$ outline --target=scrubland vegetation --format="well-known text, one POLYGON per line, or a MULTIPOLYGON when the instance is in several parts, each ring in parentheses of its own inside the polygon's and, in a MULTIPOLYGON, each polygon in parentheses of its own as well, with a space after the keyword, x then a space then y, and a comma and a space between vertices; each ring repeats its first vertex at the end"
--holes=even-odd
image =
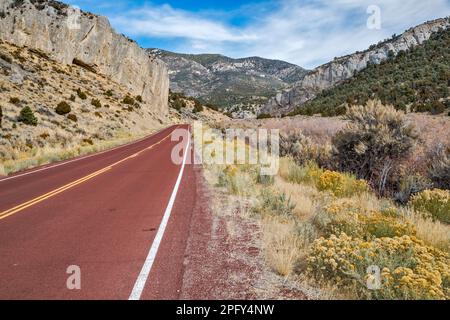
MULTIPOLYGON (((239 197, 252 204, 247 217, 260 223, 260 246, 263 258, 270 270, 307 293, 313 288, 319 291, 318 298, 385 299, 450 299, 450 191, 439 187, 446 186, 449 168, 447 160, 434 159, 419 173, 405 166, 412 157, 416 158, 417 146, 420 142, 414 126, 407 121, 403 113, 373 100, 366 105, 348 109, 348 124, 335 134, 331 142, 318 144, 310 137, 298 132, 282 136, 280 169, 276 177, 260 177, 257 165, 205 166, 217 191, 233 197, 239 197), (434 173, 437 166, 444 174, 438 175, 434 173), (374 291, 370 284, 380 285, 374 291), (379 272, 379 278, 373 269, 374 265, 379 272)), ((443 153, 448 157, 448 148, 443 153)))
POLYGON ((321 114, 325 116, 332 116, 344 114, 346 110, 345 105, 353 105, 364 104, 371 99, 379 99, 384 104, 392 104, 396 109, 420 112, 429 112, 433 114, 440 114, 450 107, 448 83, 450 74, 450 30, 446 29, 432 35, 430 39, 423 44, 389 59, 379 65, 371 64, 352 78, 334 87, 320 93, 316 98, 295 110, 292 114, 301 114, 306 115, 321 114))

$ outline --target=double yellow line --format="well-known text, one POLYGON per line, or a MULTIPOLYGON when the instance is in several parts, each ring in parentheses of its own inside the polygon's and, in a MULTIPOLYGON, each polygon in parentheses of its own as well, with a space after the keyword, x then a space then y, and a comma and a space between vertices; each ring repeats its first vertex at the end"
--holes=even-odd
POLYGON ((149 150, 158 145, 168 138, 171 134, 167 135, 167 136, 156 143, 134 154, 112 164, 93 173, 79 179, 63 186, 26 202, 7 210, 0 213, 0 220, 4 219, 12 215, 25 209, 41 202, 65 191, 85 182, 112 169, 115 166, 129 159, 137 157, 138 155, 147 150, 149 150))

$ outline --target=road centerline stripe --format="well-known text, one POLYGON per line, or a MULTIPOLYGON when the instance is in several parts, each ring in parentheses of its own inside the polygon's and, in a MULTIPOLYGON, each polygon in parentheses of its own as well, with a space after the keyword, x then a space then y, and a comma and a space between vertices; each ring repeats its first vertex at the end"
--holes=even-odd
POLYGON ((52 197, 61 193, 76 186, 89 180, 109 170, 123 162, 132 158, 134 158, 141 154, 143 151, 151 149, 155 146, 158 145, 171 136, 172 132, 166 136, 166 137, 134 154, 105 167, 94 172, 77 180, 71 182, 47 193, 25 202, 14 207, 6 210, 0 213, 0 220, 4 219, 27 208, 32 206, 52 197))
POLYGON ((173 190, 159 227, 156 235, 154 239, 151 247, 146 258, 130 295, 128 300, 140 300, 142 294, 157 254, 158 250, 166 229, 175 201, 182 178, 187 158, 187 156, 190 151, 190 132, 188 132, 188 140, 186 145, 186 149, 181 167, 173 190))

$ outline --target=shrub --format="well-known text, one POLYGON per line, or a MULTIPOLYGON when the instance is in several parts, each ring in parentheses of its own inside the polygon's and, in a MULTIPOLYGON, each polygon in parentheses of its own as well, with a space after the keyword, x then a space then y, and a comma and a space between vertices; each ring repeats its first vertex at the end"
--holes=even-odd
POLYGON ((21 109, 18 119, 18 121, 28 125, 36 126, 38 122, 37 118, 35 117, 33 112, 30 107, 27 106, 21 109))
POLYGON ((228 192, 234 195, 248 195, 251 191, 255 183, 256 178, 253 174, 253 172, 245 172, 245 170, 242 170, 235 165, 228 165, 219 174, 217 186, 224 187, 226 188, 228 192))
POLYGON ((317 188, 321 191, 329 191, 336 196, 340 197, 356 195, 360 194, 369 190, 367 183, 363 180, 359 180, 350 175, 333 171, 326 170, 325 172, 321 174, 318 180, 317 184, 317 188))
POLYGON ((104 94, 106 95, 104 96, 111 97, 114 95, 114 94, 112 90, 107 90, 104 94))
POLYGON ((321 167, 330 167, 331 158, 331 147, 327 144, 323 144, 321 145, 313 143, 312 139, 304 135, 299 131, 295 131, 288 134, 280 135, 280 156, 290 156, 294 159, 297 164, 302 165, 309 161, 313 161, 321 167))
POLYGON ((139 96, 136 96, 136 101, 140 103, 143 103, 143 100, 141 95, 137 95, 139 96))
POLYGON ((410 200, 411 196, 422 191, 431 187, 432 185, 430 181, 426 178, 419 174, 403 174, 400 179, 398 190, 395 194, 395 199, 401 203, 405 204, 410 200))
POLYGON ((77 122, 78 120, 76 115, 74 114, 69 114, 67 117, 68 119, 74 122, 77 122))
POLYGON ((390 174, 397 168, 399 162, 407 156, 412 148, 417 137, 413 127, 407 124, 403 112, 397 111, 391 106, 384 106, 378 101, 369 101, 365 107, 353 107, 349 108, 346 117, 350 122, 345 130, 341 131, 333 138, 334 152, 334 157, 340 171, 352 172, 359 178, 369 181, 376 189, 382 195, 385 191, 390 174))
POLYGON ((291 158, 282 158, 280 162, 280 176, 289 182, 299 184, 303 183, 316 185, 320 176, 321 176, 324 171, 317 166, 313 161, 309 162, 302 166, 297 165, 291 158))
POLYGON ((3 113, 2 106, 0 106, 0 128, 2 128, 2 123, 3 113))
POLYGON ((433 162, 429 171, 429 177, 433 182, 436 188, 444 189, 449 190, 450 188, 450 158, 447 151, 441 150, 437 155, 435 160, 433 162))
POLYGON ((64 115, 70 113, 71 111, 71 107, 67 102, 63 101, 62 100, 57 106, 55 110, 56 113, 60 115, 64 115))
POLYGON ((127 95, 123 100, 122 103, 129 105, 133 105, 135 104, 135 100, 131 97, 127 95))
POLYGON ((95 106, 97 108, 101 108, 102 106, 101 102, 97 99, 92 99, 91 101, 91 105, 95 106))
POLYGON ((92 139, 88 138, 85 138, 81 141, 83 141, 83 143, 91 145, 94 145, 94 143, 92 139))
POLYGON ((284 193, 279 194, 270 189, 263 189, 259 195, 259 199, 260 203, 254 210, 259 213, 264 214, 273 215, 288 216, 292 216, 296 205, 292 203, 290 198, 284 193))
POLYGON ((178 99, 174 101, 171 105, 172 107, 178 111, 182 110, 181 109, 186 107, 186 105, 185 101, 181 99, 178 99))
POLYGON ((195 113, 202 112, 204 109, 202 105, 198 100, 194 100, 194 107, 193 112, 195 113))
POLYGON ((359 298, 386 299, 450 299, 450 271, 448 267, 450 260, 448 255, 437 249, 428 246, 414 237, 407 236, 390 238, 386 237, 368 241, 350 237, 342 233, 339 237, 333 235, 328 238, 321 238, 315 241, 309 253, 307 272, 319 281, 333 284, 352 292, 359 298), (374 275, 368 272, 368 266, 377 266, 380 270, 380 285, 379 290, 369 290, 367 284, 374 283, 374 275))
POLYGON ((433 189, 431 190, 426 190, 412 197, 410 203, 416 210, 428 213, 434 218, 446 223, 450 223, 450 191, 437 189, 433 189))
POLYGON ((334 201, 319 212, 315 219, 315 224, 326 236, 337 235, 344 233, 351 236, 369 240, 373 238, 390 237, 408 235, 412 236, 416 234, 416 230, 412 224, 397 217, 398 216, 389 211, 369 211, 355 200, 343 199, 339 199, 334 201))
POLYGON ((19 98, 17 97, 10 97, 9 102, 12 104, 17 105, 21 102, 19 98))
POLYGON ((75 94, 74 96, 72 93, 69 99, 70 101, 75 102, 76 100, 75 94))
POLYGON ((258 114, 257 119, 268 119, 273 117, 269 114, 265 113, 260 113, 262 114, 258 114))
POLYGON ((86 92, 85 94, 80 88, 78 89, 77 90, 77 94, 80 99, 84 100, 88 99, 87 98, 86 92))

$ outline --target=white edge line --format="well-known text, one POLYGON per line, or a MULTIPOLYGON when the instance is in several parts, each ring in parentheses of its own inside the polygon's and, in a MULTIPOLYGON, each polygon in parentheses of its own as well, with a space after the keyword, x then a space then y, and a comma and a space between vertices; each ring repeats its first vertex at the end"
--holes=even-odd
POLYGON ((77 158, 52 165, 51 164, 45 167, 20 174, 15 175, 10 177, 2 178, 0 176, 0 183, 9 180, 36 173, 47 170, 55 168, 61 166, 69 164, 74 162, 79 161, 110 152, 138 143, 146 139, 148 139, 165 130, 169 128, 171 127, 169 127, 154 133, 147 137, 142 138, 113 148, 101 151, 102 152, 95 153, 88 155, 82 156, 77 158))
POLYGON ((188 140, 186 150, 184 155, 183 162, 179 174, 169 201, 162 220, 147 257, 142 268, 131 293, 128 300, 140 300, 143 291, 154 262, 161 242, 170 217, 172 210, 178 191, 181 182, 188 153, 190 152, 190 132, 188 129, 188 140))

